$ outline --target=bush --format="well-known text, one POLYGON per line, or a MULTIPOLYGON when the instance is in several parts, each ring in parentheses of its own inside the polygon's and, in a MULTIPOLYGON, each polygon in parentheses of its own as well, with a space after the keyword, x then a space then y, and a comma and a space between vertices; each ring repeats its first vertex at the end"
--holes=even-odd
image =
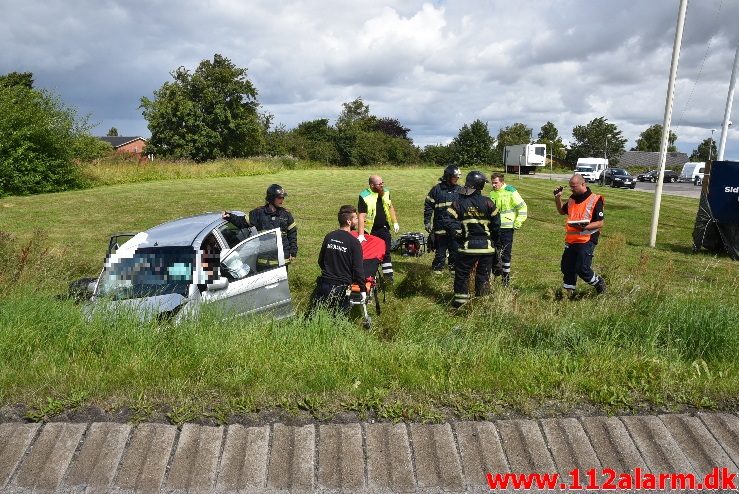
POLYGON ((77 151, 89 156, 99 153, 102 148, 92 142, 86 118, 78 118, 74 110, 65 106, 57 97, 45 91, 35 90, 22 85, 0 88, 0 136, 0 196, 11 195, 24 195, 73 189, 82 186, 81 175, 74 162, 77 151))

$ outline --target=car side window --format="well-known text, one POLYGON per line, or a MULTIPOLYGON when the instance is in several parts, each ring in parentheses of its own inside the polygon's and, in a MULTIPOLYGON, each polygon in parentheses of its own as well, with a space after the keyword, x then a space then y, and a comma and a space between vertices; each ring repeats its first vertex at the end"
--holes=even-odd
POLYGON ((238 280, 279 267, 278 246, 276 232, 272 231, 249 239, 224 258, 222 265, 222 273, 231 280, 238 280))
POLYGON ((218 229, 221 234, 226 241, 229 248, 233 248, 234 247, 243 241, 248 237, 248 233, 246 231, 239 228, 231 223, 226 223, 218 228, 218 229))

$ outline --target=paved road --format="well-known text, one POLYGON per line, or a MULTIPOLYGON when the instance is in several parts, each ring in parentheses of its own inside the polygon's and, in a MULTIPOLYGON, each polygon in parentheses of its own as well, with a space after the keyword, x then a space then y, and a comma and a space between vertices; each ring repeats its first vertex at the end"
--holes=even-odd
MULTIPOLYGON (((690 183, 665 183, 663 186, 663 195, 670 195, 695 198, 700 198, 701 188, 690 183)), ((529 178, 544 179, 558 181, 566 181, 570 178, 571 174, 560 174, 538 173, 534 175, 524 175, 521 177, 529 178)), ((656 188, 656 184, 647 182, 637 182, 635 191, 642 192, 647 192, 654 193, 656 188)), ((515 174, 511 174, 511 177, 515 177, 515 174)), ((595 186, 595 190, 601 187, 595 186)), ((630 189, 621 189, 625 191, 630 189)))
POLYGON ((490 492, 486 482, 487 472, 530 472, 567 474, 577 467, 584 472, 591 468, 630 472, 637 468, 652 474, 682 472, 702 476, 716 467, 736 472, 739 464, 739 417, 730 413, 701 413, 690 415, 564 418, 538 420, 505 420, 489 422, 457 422, 431 425, 417 424, 360 423, 289 426, 279 424, 257 427, 234 425, 215 427, 186 424, 181 429, 165 424, 69 423, 28 424, 0 423, 0 493, 136 492, 265 492, 325 491, 336 492, 490 492))

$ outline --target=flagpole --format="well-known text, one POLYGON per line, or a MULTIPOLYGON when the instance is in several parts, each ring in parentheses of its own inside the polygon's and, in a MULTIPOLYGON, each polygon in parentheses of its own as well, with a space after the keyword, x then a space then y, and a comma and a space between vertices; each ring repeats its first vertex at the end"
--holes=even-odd
POLYGON ((650 234, 650 247, 656 247, 656 241, 665 166, 672 112, 674 93, 674 87, 678 65, 684 24, 687 7, 687 0, 681 0, 680 4, 675 37, 666 101, 662 133, 662 138, 660 150, 659 170, 654 203, 650 234))
POLYGON ((739 64, 739 42, 738 40, 730 83, 729 92, 728 92, 724 118, 720 140, 720 145, 718 151, 717 161, 723 161, 725 148, 730 120, 731 111, 739 64))

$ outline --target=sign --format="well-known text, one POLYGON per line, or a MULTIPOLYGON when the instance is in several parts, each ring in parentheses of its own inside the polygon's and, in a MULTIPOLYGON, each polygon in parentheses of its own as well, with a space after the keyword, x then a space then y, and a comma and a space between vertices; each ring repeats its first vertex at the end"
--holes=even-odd
POLYGON ((712 163, 710 171, 710 180, 708 189, 708 199, 714 219, 720 223, 726 223, 739 224, 739 161, 716 161, 712 163))

